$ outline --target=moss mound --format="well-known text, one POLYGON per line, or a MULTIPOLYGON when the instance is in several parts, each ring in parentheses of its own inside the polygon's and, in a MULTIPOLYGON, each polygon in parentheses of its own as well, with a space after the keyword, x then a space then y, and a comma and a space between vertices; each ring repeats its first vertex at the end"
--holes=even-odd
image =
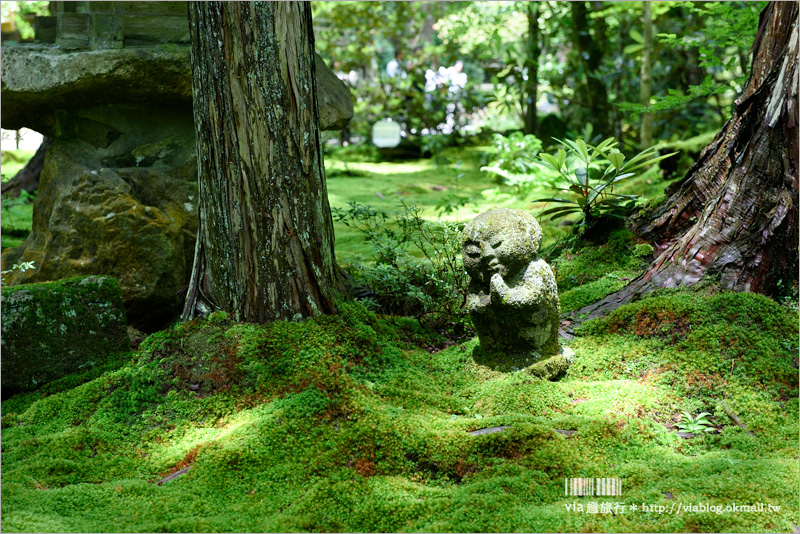
POLYGON ((749 422, 750 430, 767 432, 772 429, 782 405, 798 396, 797 316, 769 298, 751 293, 733 293, 711 294, 674 292, 670 295, 654 295, 616 310, 605 318, 587 323, 579 332, 585 336, 576 341, 576 349, 592 355, 581 360, 568 372, 572 377, 585 379, 599 376, 610 379, 633 379, 667 387, 686 397, 693 412, 709 411, 722 420, 730 420, 731 402, 738 408, 733 412, 749 422))
POLYGON ((222 314, 151 335, 133 360, 90 381, 56 393, 41 392, 3 402, 2 513, 4 531, 584 531, 787 531, 797 519, 798 441, 796 371, 793 388, 788 370, 796 363, 797 315, 754 295, 687 296, 677 293, 626 306, 607 319, 586 325, 573 344, 577 359, 562 382, 549 382, 521 372, 504 374, 476 365, 469 356, 476 340, 432 354, 404 341, 418 338, 412 320, 381 321, 358 304, 341 303, 342 315, 297 323, 233 324, 222 314), (621 497, 591 499, 633 505, 764 503, 781 506, 780 512, 656 514, 626 509, 625 513, 576 513, 565 506, 588 499, 564 495, 565 477, 620 477, 624 483, 621 497), (708 388, 692 387, 700 375, 729 384, 716 392, 754 436, 716 411, 712 420, 721 432, 685 441, 674 432, 674 418, 682 410, 696 411, 711 404, 708 388), (659 299, 673 299, 677 311, 671 321, 692 326, 674 339, 647 325, 649 316, 662 310, 659 299), (762 319, 737 327, 732 319, 757 315, 762 319), (768 352, 759 355, 769 337, 768 352))

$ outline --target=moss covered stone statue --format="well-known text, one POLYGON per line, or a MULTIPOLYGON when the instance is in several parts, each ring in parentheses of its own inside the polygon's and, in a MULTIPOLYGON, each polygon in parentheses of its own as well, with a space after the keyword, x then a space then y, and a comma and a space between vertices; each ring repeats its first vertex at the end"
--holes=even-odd
POLYGON ((564 372, 570 363, 570 357, 560 351, 558 338, 559 316, 559 303, 555 278, 549 266, 538 254, 542 236, 541 227, 532 215, 522 211, 511 209, 495 209, 480 215, 466 225, 462 238, 464 266, 470 277, 467 305, 481 343, 472 354, 477 363, 501 371, 510 371, 526 368, 532 373, 545 378, 553 378, 564 372))

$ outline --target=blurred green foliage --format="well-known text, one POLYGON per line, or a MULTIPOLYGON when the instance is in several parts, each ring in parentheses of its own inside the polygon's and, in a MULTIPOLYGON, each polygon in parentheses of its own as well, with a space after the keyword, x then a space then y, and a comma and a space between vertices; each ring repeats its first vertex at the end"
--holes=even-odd
POLYGON ((29 18, 34 15, 41 16, 47 16, 51 13, 49 7, 50 1, 37 1, 10 1, 0 3, 0 10, 4 21, 9 20, 13 18, 16 28, 20 33, 21 38, 26 40, 34 38, 34 30, 29 18))
MULTIPOLYGON (((552 137, 578 137, 590 122, 601 139, 613 134, 623 147, 638 146, 639 115, 644 109, 639 103, 642 33, 641 2, 539 2, 536 12, 537 46, 532 49, 528 40, 527 2, 470 2, 419 3, 383 2, 374 4, 314 2, 317 49, 353 88, 356 99, 356 116, 351 126, 352 133, 367 140, 372 122, 389 116, 404 123, 407 139, 421 143, 422 132, 447 135, 450 145, 474 137, 477 142, 486 142, 490 133, 521 130, 529 96, 524 93, 530 61, 536 62, 539 127, 536 133, 546 147, 553 143, 552 137), (459 63, 467 77, 466 85, 459 91, 442 84, 434 91, 425 91, 426 73, 459 63), (602 98, 598 100, 583 89, 590 86, 602 98), (386 72, 390 64, 399 69, 393 76, 386 72)), ((749 54, 763 2, 656 2, 652 4, 653 24, 658 37, 653 53, 652 78, 655 141, 677 141, 717 129, 730 114, 730 107, 749 69, 749 54)))

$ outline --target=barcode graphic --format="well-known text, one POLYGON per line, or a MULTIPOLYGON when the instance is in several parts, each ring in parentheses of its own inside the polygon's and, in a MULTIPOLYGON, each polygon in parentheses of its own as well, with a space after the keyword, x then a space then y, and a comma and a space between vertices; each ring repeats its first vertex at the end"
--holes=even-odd
POLYGON ((565 478, 565 496, 621 496, 621 479, 617 478, 565 478))

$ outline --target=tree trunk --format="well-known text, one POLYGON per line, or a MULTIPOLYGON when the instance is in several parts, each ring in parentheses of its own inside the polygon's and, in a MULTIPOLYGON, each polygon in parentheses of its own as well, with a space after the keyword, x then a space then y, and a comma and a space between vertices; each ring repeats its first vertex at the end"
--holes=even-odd
POLYGON ((189 3, 193 94, 199 170, 199 227, 194 267, 184 312, 184 320, 218 309, 229 313, 235 321, 254 322, 296 318, 335 312, 333 298, 336 287, 332 221, 328 202, 318 131, 318 112, 314 72, 314 47, 311 11, 308 2, 193 2, 189 3))
POLYGON ((539 30, 538 21, 539 11, 538 2, 529 1, 527 5, 528 35, 527 44, 527 51, 525 65, 527 72, 527 79, 525 83, 525 89, 523 92, 523 107, 525 114, 525 126, 524 130, 526 134, 537 135, 538 129, 537 113, 538 65, 540 52, 539 39, 539 30))
POLYGON ((9 195, 13 197, 17 197, 23 189, 29 194, 38 189, 39 179, 43 166, 45 154, 52 143, 52 139, 44 136, 42 142, 32 158, 29 161, 12 179, 2 185, 1 191, 3 195, 9 195))
MULTIPOLYGON (((651 55, 653 47, 653 27, 651 15, 651 7, 649 1, 643 1, 643 37, 642 60, 640 75, 640 105, 648 107, 650 104, 652 85, 651 76, 652 72, 651 61, 651 55)), ((641 117, 640 142, 640 146, 642 150, 649 148, 652 144, 653 138, 652 127, 653 129, 653 117, 652 113, 644 112, 641 117)))
POLYGON ((736 100, 733 115, 681 182, 667 189, 668 198, 648 221, 637 229, 637 233, 655 244, 658 256, 643 274, 621 290, 577 312, 576 316, 597 316, 656 288, 696 284, 703 276, 714 276, 723 289, 775 294, 780 280, 785 286, 797 283, 798 273, 798 93, 798 28, 796 22, 799 5, 795 2, 772 2, 762 11, 759 30, 753 48, 752 69, 742 95, 736 100))

